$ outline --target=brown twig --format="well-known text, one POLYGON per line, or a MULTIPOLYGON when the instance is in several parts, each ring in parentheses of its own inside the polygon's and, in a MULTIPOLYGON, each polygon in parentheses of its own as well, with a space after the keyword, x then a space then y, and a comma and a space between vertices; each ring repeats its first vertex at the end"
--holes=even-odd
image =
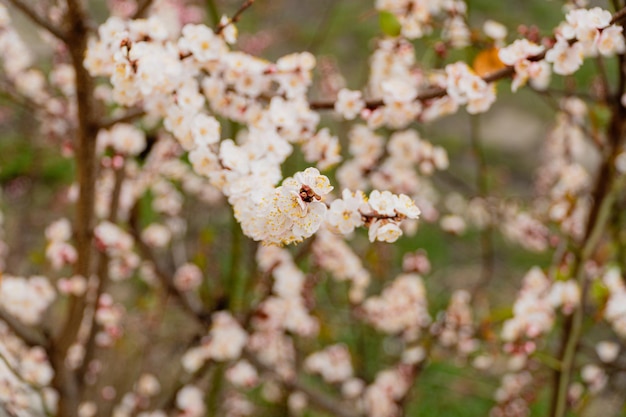
POLYGON ((44 29, 57 38, 65 43, 67 39, 66 34, 57 27, 54 24, 38 14, 32 7, 21 0, 5 0, 19 10, 25 15, 32 21, 39 26, 44 29))
POLYGON ((42 346, 47 349, 49 341, 45 334, 35 329, 29 327, 23 324, 17 319, 3 309, 0 308, 0 320, 6 323, 13 332, 17 336, 29 346, 42 346))
MULTIPOLYGON (((95 353, 96 346, 95 339, 97 333, 98 325, 96 319, 96 315, 94 312, 91 322, 85 346, 85 353, 83 362, 77 372, 79 381, 81 382, 95 353)), ((126 171, 124 165, 115 172, 115 181, 109 205, 109 210, 108 221, 114 224, 117 220, 122 187, 126 171)), ((98 283, 93 309, 97 309, 98 303, 101 296, 107 287, 109 279, 109 264, 110 258, 104 251, 99 254, 97 270, 98 283)))
POLYGON ((252 6, 255 0, 246 0, 229 20, 224 23, 220 23, 215 29, 215 34, 219 34, 227 27, 231 24, 237 23, 240 19, 245 10, 252 6))
MULTIPOLYGON (((76 174, 79 192, 74 215, 74 232, 77 251, 77 261, 75 265, 75 274, 87 278, 92 274, 93 228, 95 214, 96 162, 96 137, 98 129, 96 121, 98 116, 93 92, 95 87, 94 80, 84 67, 83 62, 87 47, 91 24, 91 20, 87 10, 81 0, 67 0, 67 32, 64 38, 75 74, 77 118, 78 126, 75 137, 75 150, 76 174)), ((51 362, 55 371, 53 385, 59 393, 58 417, 77 417, 79 403, 81 398, 81 388, 74 371, 65 366, 68 349, 75 343, 86 309, 86 295, 70 297, 64 320, 53 342, 51 350, 51 362)))
POLYGON ((132 17, 132 19, 137 19, 142 18, 146 15, 145 14, 154 1, 152 0, 143 0, 138 3, 137 9, 132 17))
POLYGON ((130 109, 124 114, 120 116, 111 118, 107 118, 103 120, 99 123, 99 128, 103 129, 107 129, 113 126, 118 123, 126 123, 131 122, 139 118, 140 118, 146 114, 145 110, 137 108, 135 109, 130 109))
POLYGON ((135 239, 136 244, 142 257, 153 264, 157 277, 166 291, 176 299, 184 310, 197 320, 199 324, 205 326, 211 323, 211 311, 205 311, 200 300, 182 293, 173 285, 172 278, 173 273, 165 270, 151 249, 141 238, 139 227, 139 204, 137 203, 131 211, 131 215, 129 221, 131 233, 135 239))
POLYGON ((308 398, 312 406, 328 413, 333 416, 340 417, 359 417, 363 415, 333 397, 306 384, 297 378, 287 380, 281 377, 270 367, 265 365, 250 352, 245 352, 243 356, 246 359, 257 368, 276 377, 283 386, 290 390, 296 390, 305 394, 308 398))

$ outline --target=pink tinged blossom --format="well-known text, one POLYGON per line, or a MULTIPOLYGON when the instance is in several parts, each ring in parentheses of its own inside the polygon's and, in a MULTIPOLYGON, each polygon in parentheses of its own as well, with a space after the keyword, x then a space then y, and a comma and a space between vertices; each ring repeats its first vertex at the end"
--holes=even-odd
POLYGON ((575 9, 569 12, 566 16, 566 24, 561 27, 561 34, 567 39, 571 39, 575 38, 583 42, 587 42, 592 41, 598 35, 598 30, 606 27, 610 24, 612 17, 611 13, 598 7, 590 9, 575 9))
POLYGON ((53 241, 47 245, 45 253, 46 257, 54 270, 58 270, 67 265, 71 265, 75 263, 78 257, 76 249, 68 243, 56 241, 53 241))
POLYGON ((56 221, 51 224, 46 228, 45 233, 46 238, 50 241, 63 242, 68 241, 71 237, 72 232, 71 225, 68 219, 63 218, 56 221))
POLYGON ((194 58, 200 62, 205 62, 218 59, 227 52, 226 46, 221 38, 217 37, 211 29, 204 25, 186 24, 182 30, 182 36, 177 44, 182 51, 188 51, 193 54, 194 58))
POLYGON ((207 350, 207 357, 217 361, 226 361, 235 359, 240 356, 248 338, 248 335, 230 313, 222 311, 212 315, 213 323, 209 334, 210 340, 207 350))
POLYGON ((220 20, 219 25, 223 27, 223 29, 219 35, 224 39, 226 43, 231 44, 231 45, 237 43, 238 31, 234 23, 227 16, 223 15, 220 20))
POLYGON ((81 276, 77 275, 70 278, 62 278, 57 281, 57 287, 58 291, 62 294, 72 294, 70 295, 80 296, 84 294, 87 288, 87 280, 81 276))
POLYGON ((416 87, 407 81, 398 79, 393 79, 382 82, 383 97, 383 101, 387 104, 398 102, 403 103, 407 103, 415 100, 417 96, 418 92, 416 87))
POLYGON ((377 215, 384 216, 394 217, 396 214, 396 200, 391 192, 387 191, 381 192, 377 190, 373 190, 369 196, 368 203, 371 208, 377 215))
POLYGON ((202 282, 203 278, 202 272, 198 266, 194 264, 190 263, 186 263, 179 267, 176 272, 174 276, 173 283, 176 288, 180 291, 192 291, 198 288, 202 282))
POLYGON ((235 386, 248 389, 256 386, 259 382, 259 376, 257 371, 247 360, 240 360, 226 371, 226 377, 229 382, 235 386))
POLYGON ((594 364, 588 364, 583 366, 581 370, 581 378, 588 386, 591 393, 597 393, 601 391, 606 385, 608 381, 608 377, 603 369, 598 366, 594 364))
POLYGON ((161 385, 156 377, 152 374, 148 373, 143 373, 139 378, 136 385, 136 390, 139 395, 146 397, 152 397, 158 394, 161 390, 161 385))
POLYGON ((305 359, 304 366, 307 372, 319 374, 328 383, 339 383, 347 380, 353 376, 353 370, 349 351, 345 345, 337 344, 328 347, 321 351, 316 352, 310 355, 305 359))
POLYGON ((575 308, 580 304, 580 288, 574 280, 570 280, 568 281, 558 281, 553 284, 548 297, 553 307, 562 307, 564 314, 571 314, 575 308))
POLYGON ((612 56, 618 54, 623 54, 626 50, 626 46, 623 34, 623 26, 612 25, 602 30, 602 31, 597 41, 597 48, 601 55, 608 56, 612 56))
POLYGON ((416 274, 401 274, 388 287, 384 289, 381 295, 368 298, 363 304, 364 311, 367 319, 378 329, 386 333, 392 334, 403 333, 409 337, 423 327, 428 326, 431 322, 427 307, 426 293, 420 276, 416 274))
POLYGON ((404 194, 400 194, 395 197, 395 209, 396 213, 410 219, 417 219, 421 213, 420 209, 416 206, 414 201, 411 198, 404 194))
POLYGON ((293 415, 298 416, 302 415, 302 412, 307 409, 308 403, 308 398, 304 392, 297 391, 290 394, 287 402, 290 411, 293 415))
POLYGON ((546 61, 552 63, 554 72, 561 75, 567 75, 572 74, 579 69, 583 62, 583 53, 582 46, 579 42, 570 45, 568 41, 563 38, 558 38, 557 42, 551 49, 546 52, 546 61))
POLYGON ((317 162, 317 167, 322 170, 332 167, 341 161, 340 148, 339 140, 336 136, 332 136, 327 128, 322 129, 315 135, 302 144, 302 152, 303 150, 306 162, 317 162))
POLYGON ((483 31, 487 36, 496 41, 502 41, 506 38, 507 32, 507 28, 502 24, 493 20, 487 20, 483 25, 483 31))
POLYGON ((359 209, 365 202, 363 193, 359 191, 353 196, 349 190, 343 190, 343 199, 337 199, 332 202, 325 221, 330 225, 332 229, 337 231, 342 234, 349 234, 357 227, 363 225, 363 220, 359 209))
POLYGON ((145 133, 132 125, 123 123, 118 123, 109 130, 107 131, 101 131, 98 135, 98 145, 101 149, 109 145, 116 152, 125 155, 137 155, 145 149, 146 143, 145 133))
POLYGON ((610 363, 616 360, 619 354, 620 350, 620 346, 617 342, 611 341, 602 341, 596 344, 596 352, 601 361, 605 363, 610 363))
POLYGON ((359 91, 354 91, 343 88, 338 93, 337 100, 334 105, 335 111, 347 120, 352 120, 356 118, 365 107, 365 103, 362 97, 362 93, 359 91))
POLYGON ((320 174, 319 170, 315 168, 306 168, 304 172, 299 172, 294 175, 294 179, 302 185, 308 187, 318 196, 324 196, 330 192, 335 187, 331 187, 329 179, 325 176, 320 174))
POLYGON ((537 55, 543 52, 545 48, 544 47, 526 39, 520 39, 515 41, 510 45, 499 50, 498 55, 499 59, 505 64, 511 66, 527 58, 537 55))
POLYGON ((172 234, 168 227, 157 223, 153 223, 148 226, 142 231, 141 236, 143 241, 150 246, 157 248, 162 248, 168 245, 171 239, 172 234))
POLYGON ((47 278, 40 276, 35 276, 28 278, 7 276, 5 275, 0 282, 0 306, 19 320, 28 325, 34 325, 40 323, 46 310, 54 300, 56 296, 54 289, 47 278))
POLYGON ((96 240, 96 244, 101 250, 105 251, 111 255, 117 256, 131 250, 133 245, 133 238, 126 232, 113 223, 107 221, 103 221, 94 229, 94 233, 96 240))
POLYGON ((176 398, 176 406, 183 412, 185 417, 202 417, 205 415, 206 409, 204 402, 204 392, 196 386, 191 385, 187 385, 178 391, 176 398))

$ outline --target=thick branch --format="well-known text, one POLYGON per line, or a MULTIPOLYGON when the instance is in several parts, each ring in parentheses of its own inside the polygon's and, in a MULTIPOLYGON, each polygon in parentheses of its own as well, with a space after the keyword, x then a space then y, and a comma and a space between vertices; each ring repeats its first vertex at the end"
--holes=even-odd
POLYGON ((38 14, 32 7, 21 0, 5 0, 18 9, 32 21, 36 24, 50 33, 61 41, 66 42, 66 34, 57 27, 52 23, 43 17, 38 14))
POLYGON ((15 334, 29 346, 42 346, 47 348, 49 342, 47 338, 43 333, 38 331, 23 324, 17 319, 3 309, 0 308, 0 320, 4 321, 15 334))
POLYGON ((147 11, 152 4, 154 0, 144 0, 139 2, 137 9, 132 17, 134 19, 143 18, 145 15, 147 11))
MULTIPOLYGON (((93 231, 97 164, 96 159, 96 135, 98 130, 96 104, 94 98, 94 81, 83 65, 90 28, 90 20, 82 1, 78 0, 67 0, 67 28, 66 43, 75 75, 77 115, 78 119, 75 141, 75 155, 76 171, 79 193, 74 215, 74 230, 77 253, 77 261, 75 267, 75 273, 86 278, 90 277, 92 271, 93 231)), ((68 350, 75 342, 85 313, 86 303, 85 295, 70 297, 69 304, 64 321, 52 346, 54 355, 51 361, 55 370, 53 385, 59 392, 60 398, 58 408, 58 417, 76 417, 82 394, 75 372, 67 367, 65 360, 68 350)))

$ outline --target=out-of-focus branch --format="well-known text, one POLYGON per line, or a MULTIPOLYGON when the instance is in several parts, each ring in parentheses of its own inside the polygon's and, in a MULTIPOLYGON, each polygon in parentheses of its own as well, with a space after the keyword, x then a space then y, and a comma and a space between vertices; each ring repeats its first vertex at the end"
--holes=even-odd
POLYGON ((219 35, 223 30, 231 24, 235 24, 240 20, 243 13, 250 7, 254 4, 255 0, 246 0, 229 20, 224 23, 219 23, 214 32, 219 35))
POLYGON ((0 308, 0 320, 4 321, 15 334, 29 346, 40 346, 47 348, 49 344, 48 338, 41 332, 27 326, 23 324, 17 319, 3 309, 0 308))
MULTIPOLYGON (((416 97, 415 101, 424 101, 444 97, 447 93, 446 89, 441 87, 436 86, 427 88, 416 97)), ((481 78, 487 83, 490 83, 513 76, 516 70, 512 67, 506 67, 493 72, 481 78)), ((318 101, 310 102, 310 108, 314 110, 333 110, 335 102, 332 100, 326 100, 324 101, 318 101)), ((613 14, 611 24, 619 24, 622 20, 626 19, 626 7, 613 14)), ((371 100, 366 102, 366 108, 373 109, 383 106, 382 100, 371 100)), ((537 55, 527 58, 531 61, 539 61, 544 59, 547 51, 547 50, 537 55)))
MULTIPOLYGON (((580 303, 574 311, 562 337, 559 355, 561 366, 554 374, 550 416, 556 417, 564 417, 567 411, 567 394, 571 379, 575 369, 575 360, 578 347, 582 334, 585 301, 590 287, 586 279, 584 266, 596 249, 605 230, 616 199, 616 194, 624 189, 624 176, 617 176, 614 165, 615 159, 619 152, 624 140, 624 132, 626 128, 626 109, 621 103, 620 99, 626 88, 626 58, 621 54, 618 58, 619 79, 617 92, 612 103, 612 118, 607 130, 608 143, 595 183, 592 194, 593 202, 588 214, 585 232, 578 251, 572 274, 576 279, 581 290, 580 303)), ((626 18, 626 8, 621 11, 626 18)))
POLYGON ((167 292, 176 299, 184 310, 197 320, 199 324, 205 326, 211 323, 211 311, 205 311, 200 300, 197 298, 180 292, 174 285, 171 278, 174 273, 165 270, 150 247, 142 240, 139 225, 139 207, 138 203, 132 209, 129 221, 131 234, 132 234, 141 255, 153 264, 157 277, 167 292))
MULTIPOLYGON (((100 116, 94 96, 95 81, 87 71, 83 64, 92 24, 86 5, 80 0, 66 0, 67 6, 66 21, 67 25, 65 41, 75 75, 77 119, 77 128, 75 136, 75 149, 76 177, 78 185, 78 198, 75 206, 73 227, 77 258, 74 274, 88 278, 92 275, 93 235, 93 227, 95 215, 96 176, 97 172, 96 147, 96 137, 98 130, 97 120, 100 116)), ((55 373, 52 383, 59 393, 58 417, 77 417, 82 394, 82 390, 75 371, 67 367, 66 360, 68 350, 76 341, 87 307, 86 294, 79 296, 70 296, 64 319, 54 339, 51 350, 53 354, 51 360, 55 373)))
POLYGON ((50 411, 46 402, 44 394, 41 387, 23 378, 19 371, 13 367, 9 359, 4 356, 1 352, 0 354, 0 358, 13 375, 36 392, 41 403, 42 408, 46 416, 52 417, 52 412, 50 411))
MULTIPOLYGON (((480 197, 484 199, 489 196, 488 177, 488 167, 483 150, 480 138, 480 115, 474 115, 470 117, 470 141, 476 167, 476 185, 480 197)), ((481 260, 481 275, 479 280, 472 290, 472 294, 473 298, 481 292, 483 288, 491 281, 494 274, 494 265, 495 263, 493 241, 493 227, 490 221, 480 232, 481 260)))
POLYGON ((296 377, 290 380, 286 380, 280 377, 275 371, 258 360, 255 355, 249 352, 245 352, 243 356, 253 365, 264 372, 274 375, 282 385, 291 390, 296 390, 302 392, 308 397, 312 406, 333 416, 340 417, 361 417, 362 414, 353 409, 346 404, 339 401, 335 398, 325 393, 314 388, 303 382, 296 377))
POLYGON ((25 15, 33 22, 47 31, 60 40, 66 43, 67 39, 66 34, 59 28, 45 18, 39 15, 31 6, 27 4, 22 0, 5 0, 19 10, 25 15))
POLYGON ((137 108, 135 109, 130 109, 124 114, 118 117, 110 118, 103 119, 101 123, 99 123, 99 127, 103 129, 107 129, 113 126, 118 123, 124 123, 131 122, 145 115, 145 110, 137 108))
POLYGON ((145 17, 145 15, 147 11, 152 4, 154 0, 142 0, 138 2, 138 4, 137 9, 132 17, 132 19, 137 19, 145 17))
MULTIPOLYGON (((108 221, 112 223, 116 223, 119 206, 122 187, 126 172, 125 164, 115 172, 115 181, 109 205, 109 210, 108 221)), ((96 321, 96 314, 93 314, 85 347, 85 353, 83 362, 77 373, 79 381, 82 381, 88 365, 94 357, 96 345, 95 340, 98 325, 96 321)), ((109 263, 110 259, 105 251, 99 254, 97 270, 98 284, 93 308, 97 309, 98 303, 101 296, 107 287, 109 280, 109 263)))
MULTIPOLYGON (((425 101, 446 96, 447 94, 447 89, 440 87, 429 87, 418 94, 415 100, 418 101, 425 101)), ((496 71, 495 71, 482 78, 485 82, 489 83, 497 81, 514 75, 515 71, 513 67, 507 67, 496 71)), ((330 110, 334 109, 335 101, 331 100, 325 101, 315 101, 310 103, 310 108, 314 110, 330 110)), ((384 105, 383 100, 370 100, 365 102, 365 107, 372 110, 384 105)), ((532 61, 537 61, 542 59, 545 57, 545 53, 529 58, 532 61)))

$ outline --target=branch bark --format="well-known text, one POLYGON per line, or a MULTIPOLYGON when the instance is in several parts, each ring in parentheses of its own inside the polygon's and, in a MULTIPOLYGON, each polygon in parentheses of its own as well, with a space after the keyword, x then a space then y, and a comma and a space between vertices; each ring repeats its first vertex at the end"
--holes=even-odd
POLYGON ((35 329, 29 327, 23 324, 17 319, 3 309, 0 308, 0 320, 4 321, 14 333, 30 347, 36 346, 40 346, 47 348, 49 344, 49 341, 45 334, 35 329))
POLYGON ((64 42, 67 42, 67 38, 65 33, 59 28, 45 18, 39 15, 32 7, 21 0, 4 0, 19 10, 25 15, 33 22, 51 34, 58 39, 64 42))

